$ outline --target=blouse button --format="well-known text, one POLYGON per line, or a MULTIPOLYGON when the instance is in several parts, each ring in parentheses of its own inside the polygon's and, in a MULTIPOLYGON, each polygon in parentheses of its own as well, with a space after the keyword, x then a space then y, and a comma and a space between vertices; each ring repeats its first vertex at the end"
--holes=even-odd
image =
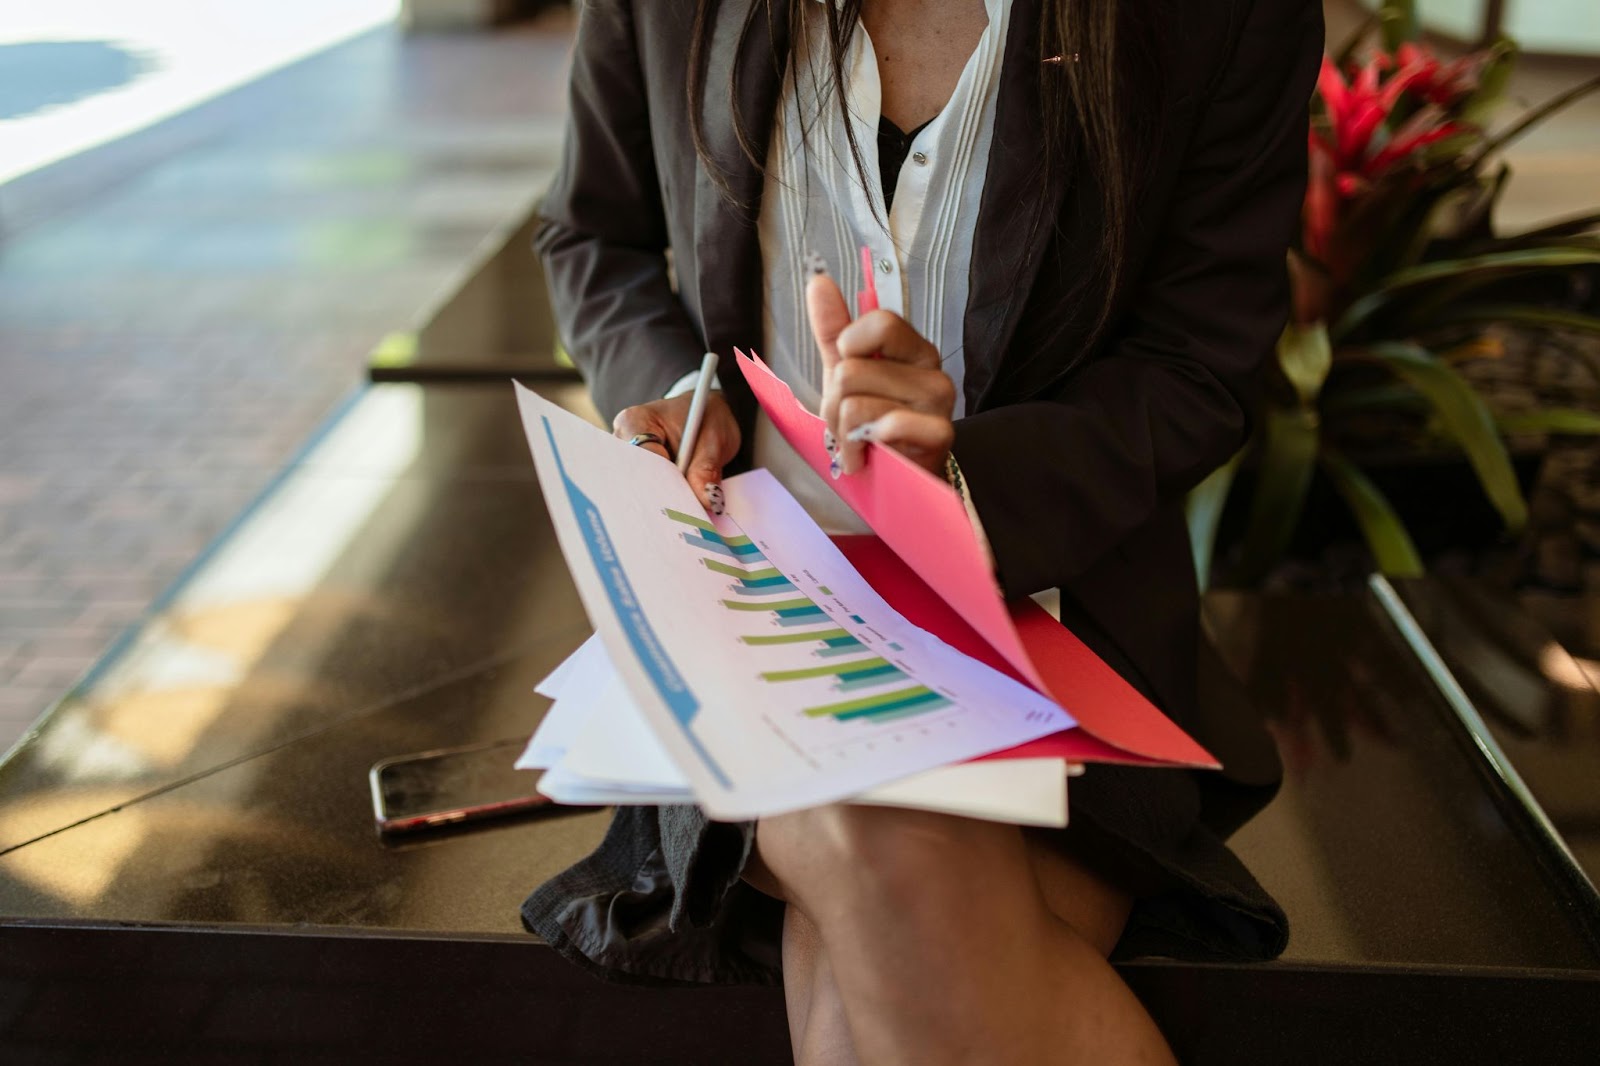
POLYGON ((928 156, 924 153, 920 151, 913 153, 912 158, 917 165, 926 165, 928 161, 928 156))
POLYGON ((885 274, 892 274, 893 270, 893 264, 891 260, 884 258, 878 261, 878 267, 881 272, 885 274))

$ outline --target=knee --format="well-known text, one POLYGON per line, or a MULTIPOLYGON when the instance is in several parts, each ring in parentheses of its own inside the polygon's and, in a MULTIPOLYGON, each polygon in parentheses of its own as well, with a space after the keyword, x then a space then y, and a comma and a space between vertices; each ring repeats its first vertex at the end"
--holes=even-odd
POLYGON ((882 898, 914 898, 916 888, 963 870, 983 848, 974 846, 973 835, 993 834, 1009 828, 1020 844, 1020 835, 1014 828, 978 823, 949 816, 893 808, 846 804, 835 804, 761 820, 755 839, 761 864, 781 888, 783 898, 798 904, 823 892, 834 898, 857 891, 870 892, 882 898))

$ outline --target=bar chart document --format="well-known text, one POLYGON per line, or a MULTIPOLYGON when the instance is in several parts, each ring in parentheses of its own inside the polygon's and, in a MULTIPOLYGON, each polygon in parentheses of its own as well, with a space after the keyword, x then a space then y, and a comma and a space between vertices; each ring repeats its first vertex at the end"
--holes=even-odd
POLYGON ((727 515, 708 517, 670 460, 628 445, 519 386, 517 399, 550 515, 583 603, 628 693, 710 817, 742 820, 839 800, 921 771, 966 760, 1072 727, 1074 719, 1048 698, 917 628, 888 606, 774 478, 760 469, 724 481, 727 515))

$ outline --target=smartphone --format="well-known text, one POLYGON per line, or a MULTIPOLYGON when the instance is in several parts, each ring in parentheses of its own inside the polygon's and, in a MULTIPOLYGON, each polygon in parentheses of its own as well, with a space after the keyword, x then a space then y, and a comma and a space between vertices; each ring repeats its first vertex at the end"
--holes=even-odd
POLYGON ((514 769, 514 763, 524 740, 514 739, 458 748, 442 749, 390 758, 376 763, 368 773, 377 827, 382 833, 400 833, 531 812, 554 806, 550 800, 534 790, 538 772, 514 769))

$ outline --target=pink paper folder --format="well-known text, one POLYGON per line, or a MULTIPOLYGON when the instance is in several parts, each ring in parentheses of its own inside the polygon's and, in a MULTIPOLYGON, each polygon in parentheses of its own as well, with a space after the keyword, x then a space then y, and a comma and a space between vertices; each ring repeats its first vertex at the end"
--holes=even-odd
MULTIPOLYGON (((1053 699, 1075 717, 1079 726, 993 755, 988 758, 1057 757, 1074 762, 1113 762, 1149 765, 1216 767, 1220 764, 1069 631, 1028 598, 1008 605, 1000 596, 961 499, 949 485, 888 447, 869 443, 864 469, 828 483, 877 535, 835 537, 840 549, 881 595, 906 618, 965 653, 1020 680, 1053 699)), ((766 414, 798 454, 826 480, 830 463, 823 442, 824 421, 807 410, 758 357, 735 350, 739 366, 766 414)))

